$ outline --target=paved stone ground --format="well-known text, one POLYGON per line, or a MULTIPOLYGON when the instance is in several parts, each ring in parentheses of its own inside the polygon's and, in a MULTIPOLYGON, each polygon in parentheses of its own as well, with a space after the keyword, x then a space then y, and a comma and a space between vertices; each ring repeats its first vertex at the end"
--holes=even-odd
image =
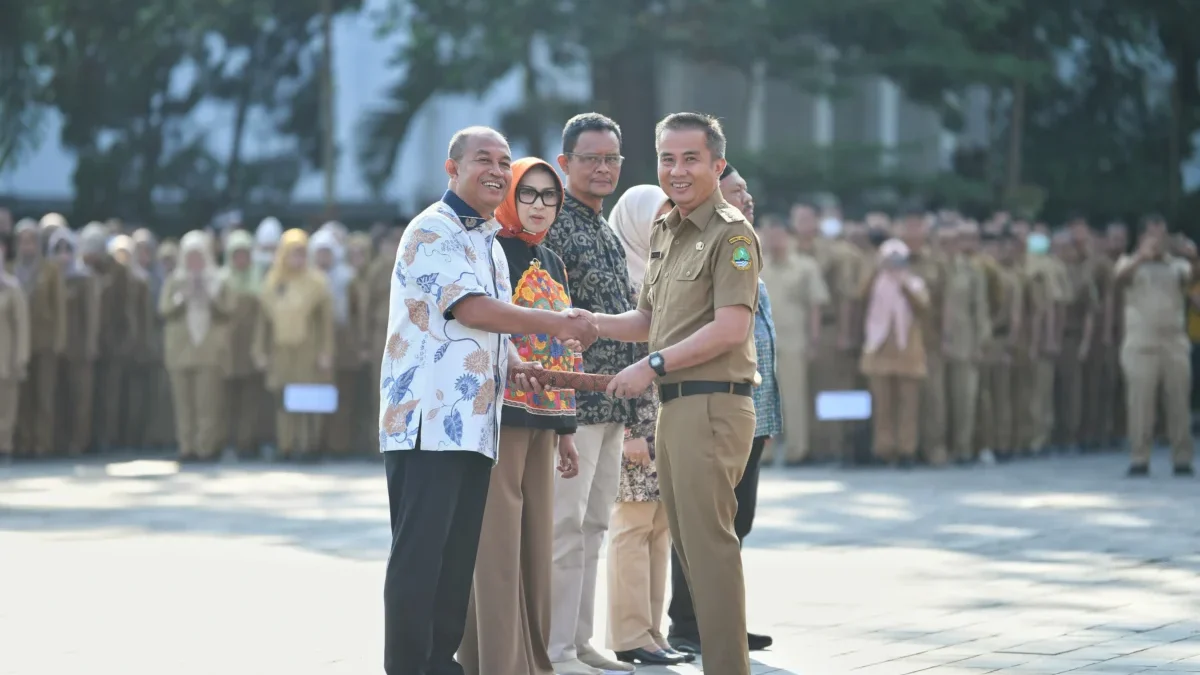
MULTIPOLYGON (((776 648, 755 654, 755 673, 810 675, 922 675, 1200 673, 1200 482, 1169 478, 1163 465, 1145 482, 1123 479, 1124 457, 1111 455, 1027 461, 1000 467, 897 472, 824 469, 767 472, 762 486, 759 517, 745 551, 752 629, 775 635, 776 648)), ((134 461, 79 465, 63 463, 0 468, 0 675, 56 675, 68 673, 286 675, 381 673, 381 581, 388 540, 385 490, 379 466, 348 464, 299 469, 242 465, 178 472, 170 461, 134 461)))

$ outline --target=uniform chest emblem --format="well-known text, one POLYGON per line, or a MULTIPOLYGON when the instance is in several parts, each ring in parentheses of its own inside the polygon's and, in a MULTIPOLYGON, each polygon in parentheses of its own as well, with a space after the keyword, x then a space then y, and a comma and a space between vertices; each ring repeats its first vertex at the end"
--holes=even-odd
POLYGON ((743 246, 738 246, 734 251, 731 257, 731 264, 737 269, 743 271, 750 269, 752 262, 752 258, 747 248, 743 246))

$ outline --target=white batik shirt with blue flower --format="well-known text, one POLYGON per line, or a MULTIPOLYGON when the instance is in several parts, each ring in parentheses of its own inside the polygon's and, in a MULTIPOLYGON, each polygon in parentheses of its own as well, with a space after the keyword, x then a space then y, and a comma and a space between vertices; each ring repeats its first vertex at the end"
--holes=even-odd
POLYGON ((467 297, 478 294, 504 302, 512 302, 506 254, 496 240, 497 222, 483 218, 450 190, 442 200, 431 205, 407 226, 399 246, 391 286, 387 344, 382 362, 379 436, 381 451, 474 451, 496 460, 504 384, 507 378, 509 336, 468 328, 453 318, 454 304, 467 297))

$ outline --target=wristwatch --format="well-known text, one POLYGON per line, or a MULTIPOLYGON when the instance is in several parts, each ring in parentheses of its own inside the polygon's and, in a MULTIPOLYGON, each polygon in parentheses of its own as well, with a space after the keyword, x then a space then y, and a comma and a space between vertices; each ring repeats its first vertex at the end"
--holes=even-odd
POLYGON ((648 363, 657 375, 661 377, 666 375, 665 362, 661 354, 656 351, 648 355, 648 363))

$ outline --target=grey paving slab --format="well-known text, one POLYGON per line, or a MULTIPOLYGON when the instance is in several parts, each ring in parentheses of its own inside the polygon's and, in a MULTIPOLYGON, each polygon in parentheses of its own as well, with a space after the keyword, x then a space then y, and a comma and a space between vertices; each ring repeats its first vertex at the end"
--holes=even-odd
MULTIPOLYGON (((939 675, 1200 672, 1200 482, 1172 479, 1160 465, 1148 481, 1126 480, 1123 456, 1104 455, 1028 461, 986 468, 911 471, 771 470, 763 474, 758 517, 744 553, 751 630, 775 636, 775 648, 755 654, 754 675, 939 675)), ((345 464, 301 468, 236 464, 180 472, 170 461, 123 460, 16 466, 0 471, 0 675, 213 673, 306 675, 381 673, 381 583, 389 539, 386 495, 379 465, 345 464)), ((594 645, 604 645, 607 589, 601 573, 594 645)), ((700 672, 691 667, 640 670, 649 674, 700 672)))

